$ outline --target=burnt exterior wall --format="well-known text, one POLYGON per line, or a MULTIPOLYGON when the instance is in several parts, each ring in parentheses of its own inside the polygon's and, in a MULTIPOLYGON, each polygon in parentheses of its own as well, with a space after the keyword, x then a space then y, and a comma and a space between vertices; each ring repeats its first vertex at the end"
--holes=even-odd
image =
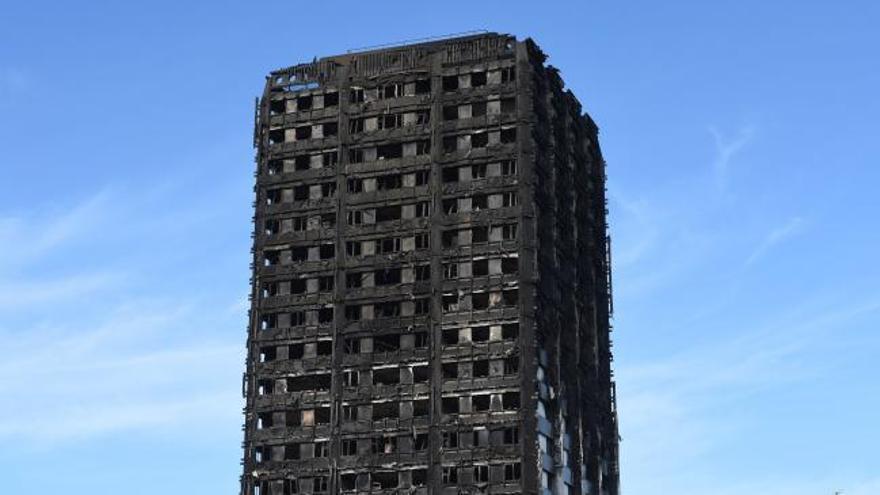
POLYGON ((609 242, 606 234, 605 169, 597 141, 597 128, 532 41, 492 33, 325 58, 271 73, 256 112, 257 169, 251 308, 243 391, 246 400, 242 495, 284 495, 298 493, 432 493, 618 494, 617 425, 611 367, 609 242))

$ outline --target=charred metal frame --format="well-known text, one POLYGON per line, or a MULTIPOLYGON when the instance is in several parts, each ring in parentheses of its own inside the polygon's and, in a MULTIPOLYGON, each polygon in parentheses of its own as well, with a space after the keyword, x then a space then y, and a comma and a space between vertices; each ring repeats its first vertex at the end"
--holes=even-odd
POLYGON ((284 495, 296 493, 498 493, 618 495, 617 424, 611 360, 610 319, 612 313, 609 240, 606 232, 605 169, 594 124, 535 43, 503 34, 482 34, 330 57, 272 72, 256 108, 254 141, 257 165, 252 289, 246 370, 243 380, 245 407, 242 495, 284 495))

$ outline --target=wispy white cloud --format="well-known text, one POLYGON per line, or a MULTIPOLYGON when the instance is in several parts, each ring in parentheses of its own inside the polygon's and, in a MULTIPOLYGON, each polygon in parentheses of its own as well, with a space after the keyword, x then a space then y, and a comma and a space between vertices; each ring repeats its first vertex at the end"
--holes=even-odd
POLYGON ((58 208, 47 209, 40 212, 36 210, 20 215, 8 214, 0 216, 0 267, 20 267, 27 264, 66 243, 93 233, 95 228, 106 218, 109 212, 119 211, 119 204, 114 205, 114 194, 108 187, 89 196, 71 207, 62 209, 58 208))
POLYGON ((45 280, 38 280, 30 278, 12 282, 0 282, 0 311, 11 309, 21 310, 23 307, 37 304, 58 303, 62 301, 79 300, 99 291, 108 289, 116 285, 125 278, 121 273, 105 272, 92 273, 76 274, 67 277, 45 280))
POLYGON ((677 282, 699 268, 706 260, 723 253, 718 247, 728 242, 736 230, 746 226, 727 223, 722 230, 717 219, 726 215, 731 202, 724 201, 719 193, 727 189, 733 161, 752 141, 755 135, 755 126, 748 125, 740 128, 732 138, 726 136, 714 127, 708 127, 713 140, 715 153, 709 165, 701 164, 695 168, 684 168, 681 176, 675 176, 671 168, 668 181, 641 191, 629 190, 612 181, 608 195, 612 202, 611 223, 614 244, 613 257, 616 279, 626 281, 615 286, 617 296, 628 297, 644 296, 677 282))
POLYGON ((236 367, 243 359, 243 346, 215 339, 182 339, 175 337, 200 324, 201 312, 174 303, 153 304, 143 301, 140 307, 121 310, 96 322, 81 322, 61 328, 52 321, 42 323, 26 332, 0 333, 0 395, 18 407, 0 410, 0 438, 15 438, 43 444, 72 440, 129 429, 220 421, 236 421, 239 408, 238 386, 241 370, 236 367))
POLYGON ((806 226, 806 221, 800 217, 793 217, 784 224, 770 231, 758 245, 744 263, 749 266, 762 257, 770 250, 777 245, 803 232, 806 226))
MULTIPOLYGON (((223 422, 234 430, 240 421, 240 382, 245 320, 237 292, 219 301, 208 300, 204 290, 175 295, 162 285, 137 289, 139 273, 112 269, 134 249, 149 249, 154 230, 164 228, 154 210, 137 204, 165 199, 117 194, 107 187, 65 210, 38 205, 40 209, 22 214, 0 214, 0 258, 6 261, 0 276, 0 393, 5 403, 17 405, 0 409, 0 445, 12 439, 47 449, 57 442, 77 441, 117 432, 223 422), (129 236, 127 249, 107 248, 108 229, 119 215, 124 215, 129 236), (83 252, 97 253, 95 266, 80 266, 65 256, 77 245, 83 252), (48 263, 61 270, 44 268, 48 263)), ((176 216, 205 218, 199 211, 180 210, 168 213, 176 216)))
POLYGON ((840 490, 840 495, 875 495, 880 494, 880 477, 860 481, 851 485, 851 487, 847 484, 848 488, 844 490, 840 490))
MULTIPOLYGON (((735 445, 748 429, 747 421, 736 414, 756 394, 808 382, 826 371, 811 357, 815 353, 823 354, 829 337, 842 338, 841 331, 853 321, 880 313, 880 293, 863 300, 846 305, 818 304, 816 300, 805 300, 800 306, 788 309, 762 324, 743 321, 741 332, 726 338, 694 339, 701 343, 688 346, 674 355, 636 362, 620 361, 617 366, 619 407, 622 423, 623 472, 638 471, 636 492, 669 492, 693 494, 711 493, 716 494, 745 493, 732 487, 742 488, 738 480, 701 480, 691 473, 699 473, 730 445, 735 445)), ((771 490, 767 493, 815 493, 798 491, 793 487, 810 484, 806 474, 802 478, 779 481, 780 491, 771 490)), ((763 418, 762 421, 777 421, 782 418, 763 418)), ((699 334, 695 328, 690 334, 699 334)))
POLYGON ((731 163, 736 155, 742 151, 752 140, 756 131, 753 126, 747 126, 740 128, 734 137, 728 137, 723 134, 717 128, 710 126, 709 131, 713 136, 716 152, 716 156, 712 164, 712 169, 715 175, 716 185, 720 190, 727 186, 730 171, 731 163))
MULTIPOLYGON (((87 396, 94 404, 88 404, 83 401, 75 403, 65 403, 55 409, 45 409, 41 411, 29 411, 28 415, 20 417, 15 421, 0 421, 0 439, 11 441, 24 441, 33 448, 50 448, 60 443, 75 441, 126 431, 199 425, 205 428, 218 420, 233 421, 238 418, 235 393, 228 392, 204 393, 190 397, 167 398, 150 396, 144 399, 134 397, 120 401, 97 395, 87 396)), ((137 387, 137 383, 132 383, 131 387, 137 387)))

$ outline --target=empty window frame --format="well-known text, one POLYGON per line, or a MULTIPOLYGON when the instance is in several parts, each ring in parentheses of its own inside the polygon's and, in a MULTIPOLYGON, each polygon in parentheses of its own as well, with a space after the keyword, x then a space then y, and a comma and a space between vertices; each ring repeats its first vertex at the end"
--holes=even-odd
POLYGON ((343 386, 348 387, 357 387, 359 384, 359 372, 356 370, 351 370, 343 372, 343 386))
POLYGON ((388 402, 380 402, 372 404, 372 417, 373 421, 388 419, 395 419, 399 417, 399 402, 390 401, 388 402))
POLYGON ((313 105, 313 97, 310 95, 304 95, 296 98, 296 105, 297 111, 310 110, 313 105))
POLYGON ((345 354, 359 354, 361 350, 361 342, 360 338, 354 337, 356 338, 348 338, 344 339, 343 344, 343 350, 345 354))
POLYGON ((443 484, 449 485, 458 483, 458 472, 459 468, 454 466, 443 466, 441 480, 443 484))
POLYGON ((423 186, 429 184, 430 174, 430 170, 420 170, 415 172, 414 176, 415 180, 415 186, 423 186))
POLYGON ((360 256, 362 253, 362 243, 359 241, 346 241, 346 255, 350 257, 356 256, 360 256))
POLYGON ((396 284, 401 284, 401 268, 386 268, 384 269, 376 270, 374 273, 374 281, 375 285, 380 286, 396 284))
POLYGON ((285 113, 286 109, 285 110, 286 105, 284 100, 270 100, 270 115, 277 115, 285 113))
POLYGON ((416 234, 415 239, 415 245, 416 249, 430 249, 430 235, 427 233, 419 233, 421 234, 416 234))
POLYGON ((413 400, 413 417, 425 417, 429 416, 430 406, 430 400, 426 399, 413 400))
POLYGON ((381 437, 375 437, 371 439, 371 449, 373 454, 391 454, 397 451, 397 436, 383 436, 381 437))
POLYGON ((388 144, 379 145, 376 149, 376 154, 377 160, 386 160, 398 158, 402 157, 403 153, 403 145, 400 143, 392 143, 388 144))
POLYGON ((474 277, 485 276, 489 274, 489 259, 480 259, 472 261, 472 274, 474 277))
POLYGON ((481 117, 486 115, 488 110, 488 104, 484 100, 480 102, 475 102, 470 105, 470 111, 471 117, 481 117))
POLYGON ((490 326, 476 326, 471 328, 471 341, 477 343, 489 342, 491 333, 490 326))
POLYGON ((421 365, 419 366, 413 366, 412 371, 413 379, 414 383, 427 383, 430 379, 431 374, 431 370, 429 366, 425 365, 421 365))
POLYGON ((380 239, 375 242, 375 246, 377 254, 388 254, 400 252, 402 248, 402 239, 395 237, 389 237, 380 239))
POLYGON ((379 88, 378 94, 380 99, 385 99, 396 98, 404 95, 404 87, 405 87, 403 83, 392 83, 383 86, 379 88))
POLYGON ((419 298, 414 300, 414 315, 427 315, 430 311, 430 298, 419 298))
POLYGON ((471 243, 474 244, 480 244, 488 242, 488 227, 483 226, 481 227, 473 227, 471 230, 471 236, 472 234, 471 243))
POLYGON ((474 483, 488 483, 489 479, 489 465, 474 465, 473 468, 473 479, 474 483))
POLYGON ((395 367, 393 368, 389 368, 373 369, 372 373, 373 385, 394 385, 400 383, 400 368, 395 367))
POLYGON ((503 274, 514 274, 518 272, 518 257, 505 257, 501 259, 501 269, 503 274))
POLYGON ((521 478, 521 467, 520 463, 510 463, 508 464, 504 464, 504 481, 508 482, 515 481, 519 481, 521 478))
POLYGON ((489 132, 475 132, 470 137, 470 142, 471 148, 483 148, 488 146, 489 136, 489 132))
POLYGON ((373 337, 373 344, 374 352, 396 352, 400 350, 400 334, 386 334, 373 337))
POLYGON ((501 107, 501 112, 504 114, 514 113, 516 110, 516 103, 515 98, 503 98, 500 103, 501 107))
MULTIPOLYGON (((341 443, 341 454, 344 456, 353 456, 358 454, 357 444, 357 440, 353 439, 343 439, 341 443)), ((352 484, 351 489, 355 488, 352 484)))
POLYGON ((458 263, 445 263, 443 266, 443 278, 446 280, 450 280, 458 278, 458 263))
POLYGON ((420 79, 416 80, 414 86, 415 94, 420 95, 425 94, 429 94, 431 91, 431 79, 420 79))
POLYGON ((459 446, 459 441, 460 435, 458 431, 442 431, 442 447, 446 449, 457 449, 459 446))
POLYGON ((348 192, 353 193, 358 193, 364 191, 364 179, 352 178, 348 180, 348 192))
POLYGON ((518 236, 517 237, 518 232, 518 228, 517 224, 509 224, 502 227, 502 236, 503 240, 516 240, 518 236))
POLYGON ((358 288, 362 287, 364 279, 369 274, 365 273, 347 273, 346 276, 346 288, 358 288))
POLYGON ((257 429, 267 429, 273 427, 274 425, 273 417, 274 413, 272 412, 263 412, 257 414, 257 429))
POLYGON ((314 442, 314 458, 325 458, 329 456, 329 441, 323 440, 314 442))
POLYGON ((442 363, 441 369, 443 379, 450 380, 457 379, 459 375, 458 372, 458 362, 452 362, 450 363, 442 363))
POLYGON ((454 312, 459 311, 459 298, 458 294, 444 294, 442 298, 442 307, 444 312, 454 312))
POLYGON ((471 396, 471 407, 473 412, 486 412, 490 410, 491 402, 491 394, 479 394, 471 396))
POLYGON ((414 274, 414 279, 417 281, 425 281, 430 280, 431 275, 430 274, 430 264, 425 264, 423 265, 417 265, 413 268, 414 274))
POLYGON ((381 207, 376 209, 376 222, 384 222, 398 220, 401 218, 401 205, 392 205, 381 207))
POLYGON ((502 433, 502 440, 503 444, 508 445, 519 445, 519 427, 514 426, 510 427, 503 428, 502 433))
MULTIPOLYGON (((458 329, 444 329, 442 332, 442 344, 445 346, 457 345, 459 342, 459 333, 458 329)), ((456 375, 457 377, 457 370, 456 375)))
POLYGON ((403 126, 403 114, 396 113, 394 114, 383 114, 378 117, 378 129, 393 129, 398 128, 403 126))
POLYGON ((331 292, 334 288, 334 276, 323 276, 318 278, 318 286, 319 292, 331 292))
POLYGON ((359 417, 359 409, 357 406, 349 405, 342 405, 342 421, 348 422, 357 421, 359 417))
POLYGON ((348 321, 359 321, 362 316, 362 309, 361 305, 347 305, 345 308, 345 319, 348 321))
POLYGON ((414 217, 419 218, 426 217, 430 215, 430 202, 419 202, 414 204, 414 217))
POLYGON ((505 375, 514 375, 518 373, 519 369, 519 358, 516 356, 505 358, 503 362, 503 371, 505 375))
POLYGON ((516 75, 515 67, 511 66, 512 67, 505 67, 501 69, 501 83, 507 83, 515 81, 516 75))
POLYGON ((329 478, 326 476, 317 476, 313 478, 312 489, 312 493, 324 493, 328 492, 329 488, 329 478))
POLYGON ((448 92, 457 90, 459 87, 459 80, 457 75, 452 75, 448 76, 444 76, 442 80, 442 87, 444 91, 448 92))
POLYGON ((489 376, 489 372, 490 368, 488 360, 477 360, 472 362, 472 376, 475 378, 484 378, 489 376))
POLYGON ((403 183, 401 174, 390 174, 386 175, 383 175, 376 177, 376 186, 377 190, 389 190, 398 189, 402 187, 403 183))
POLYGON ((427 469, 421 468, 423 469, 413 469, 411 472, 411 487, 422 487, 426 486, 427 480, 427 469))
POLYGON ((370 474, 371 486, 372 486, 381 490, 389 490, 397 488, 399 485, 399 473, 396 471, 375 471, 370 474))
POLYGON ((458 397, 443 397, 441 401, 441 412, 444 414, 458 414, 460 411, 460 401, 458 397))
POLYGON ((287 378, 287 391, 290 392, 313 391, 326 391, 330 389, 331 381, 331 375, 329 374, 314 374, 287 378))

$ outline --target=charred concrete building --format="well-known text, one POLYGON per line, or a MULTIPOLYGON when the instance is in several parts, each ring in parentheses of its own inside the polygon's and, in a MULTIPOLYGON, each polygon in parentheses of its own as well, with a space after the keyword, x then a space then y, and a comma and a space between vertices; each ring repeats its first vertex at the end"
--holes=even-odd
POLYGON ((257 157, 253 287, 244 392, 246 400, 242 495, 335 494, 444 494, 507 493, 583 495, 618 494, 618 442, 610 337, 611 302, 609 241, 606 232, 605 167, 597 140, 597 128, 534 42, 501 34, 488 33, 327 57, 270 73, 257 109, 255 139, 257 157))

